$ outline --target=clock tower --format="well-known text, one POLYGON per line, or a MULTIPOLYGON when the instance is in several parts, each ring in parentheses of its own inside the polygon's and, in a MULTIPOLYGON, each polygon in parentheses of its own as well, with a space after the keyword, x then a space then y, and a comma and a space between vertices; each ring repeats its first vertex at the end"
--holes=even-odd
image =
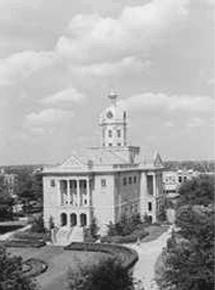
POLYGON ((100 120, 99 125, 101 126, 102 132, 102 147, 123 147, 127 146, 127 114, 125 110, 118 104, 117 100, 118 96, 117 94, 112 92, 107 96, 110 100, 111 104, 109 107, 104 110, 100 116, 100 120))

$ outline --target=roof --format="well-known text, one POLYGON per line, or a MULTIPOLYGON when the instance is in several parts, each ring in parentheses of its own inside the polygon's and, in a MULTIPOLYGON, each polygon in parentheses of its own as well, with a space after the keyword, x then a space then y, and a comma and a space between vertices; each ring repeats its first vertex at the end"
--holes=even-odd
POLYGON ((87 172, 91 171, 96 172, 119 171, 138 170, 146 170, 159 169, 163 168, 163 164, 159 154, 157 154, 151 159, 146 162, 142 162, 130 163, 124 157, 120 156, 119 152, 113 150, 113 148, 109 149, 101 147, 94 149, 90 148, 85 150, 73 151, 71 156, 59 165, 43 169, 43 174, 52 173, 70 173, 87 172))

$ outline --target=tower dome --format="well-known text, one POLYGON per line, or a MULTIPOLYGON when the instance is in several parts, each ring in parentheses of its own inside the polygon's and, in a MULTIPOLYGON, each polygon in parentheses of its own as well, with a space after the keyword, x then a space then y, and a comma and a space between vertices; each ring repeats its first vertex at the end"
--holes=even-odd
POLYGON ((112 104, 108 107, 101 113, 100 118, 99 124, 102 128, 102 146, 108 147, 115 146, 126 146, 127 144, 127 114, 124 108, 117 102, 118 98, 117 94, 113 92, 111 92, 108 96, 112 104))

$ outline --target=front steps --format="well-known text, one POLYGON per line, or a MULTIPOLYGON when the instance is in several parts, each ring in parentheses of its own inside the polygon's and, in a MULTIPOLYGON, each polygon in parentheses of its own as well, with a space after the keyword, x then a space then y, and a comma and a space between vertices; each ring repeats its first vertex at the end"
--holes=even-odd
POLYGON ((83 242, 84 240, 84 238, 83 227, 80 227, 76 226, 71 228, 66 226, 62 226, 64 227, 60 227, 58 231, 55 234, 52 240, 52 243, 55 245, 66 246, 72 243, 73 242, 83 242))

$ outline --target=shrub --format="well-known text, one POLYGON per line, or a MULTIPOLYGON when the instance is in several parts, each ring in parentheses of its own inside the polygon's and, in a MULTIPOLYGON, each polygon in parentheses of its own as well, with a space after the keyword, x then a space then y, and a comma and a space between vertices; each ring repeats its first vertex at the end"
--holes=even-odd
POLYGON ((114 224, 111 222, 109 223, 108 228, 108 236, 117 236, 117 235, 121 236, 125 236, 129 235, 139 226, 143 225, 143 223, 139 214, 135 215, 134 215, 130 218, 129 219, 124 216, 122 217, 120 221, 115 224, 114 224))
POLYGON ((40 233, 44 233, 45 231, 44 223, 42 215, 38 216, 40 217, 34 219, 32 224, 31 231, 33 232, 40 233))
POLYGON ((21 257, 13 256, 9 255, 3 247, 0 247, 0 289, 3 290, 32 290, 36 289, 36 285, 32 280, 25 276, 24 275, 22 270, 23 266, 21 257))
POLYGON ((138 228, 129 235, 125 236, 115 235, 117 236, 105 236, 101 238, 101 242, 114 243, 133 243, 144 238, 144 237, 148 235, 148 233, 143 226, 141 230, 141 227, 139 230, 138 228))
POLYGON ((99 237, 98 232, 99 228, 97 224, 97 222, 95 218, 93 218, 91 223, 89 227, 90 228, 85 228, 84 231, 84 241, 87 242, 95 242, 99 237))
POLYGON ((29 260, 24 261, 23 266, 23 272, 25 277, 34 277, 38 276, 46 271, 48 267, 47 263, 39 259, 33 258, 27 259, 29 260))
POLYGON ((80 267, 77 272, 69 272, 69 289, 84 290, 110 290, 108 289, 115 290, 128 290, 132 289, 133 283, 131 273, 127 269, 123 268, 120 262, 114 259, 110 258, 95 265, 82 268, 80 267))
POLYGON ((133 250, 122 246, 109 244, 105 244, 97 243, 98 244, 92 243, 85 243, 75 242, 63 248, 66 250, 79 251, 84 251, 97 252, 106 253, 116 258, 117 256, 119 257, 123 267, 127 269, 129 269, 134 266, 138 259, 138 255, 137 255, 136 251, 133 250))

